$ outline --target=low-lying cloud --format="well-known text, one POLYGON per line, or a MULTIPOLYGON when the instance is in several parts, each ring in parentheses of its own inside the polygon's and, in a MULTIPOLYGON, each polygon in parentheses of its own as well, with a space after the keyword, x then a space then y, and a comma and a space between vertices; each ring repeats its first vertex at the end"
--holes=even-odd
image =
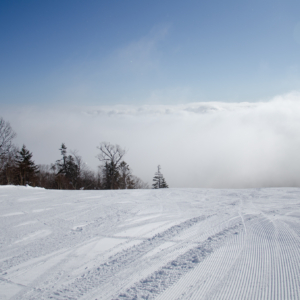
POLYGON ((300 94, 292 93, 287 95, 277 97, 268 102, 250 103, 228 103, 216 102, 173 105, 77 107, 27 108, 6 108, 1 115, 10 123, 17 134, 16 143, 20 146, 24 143, 33 154, 36 163, 48 164, 60 158, 59 148, 62 142, 66 143, 69 150, 76 149, 91 168, 95 168, 99 163, 96 157, 99 143, 105 141, 119 145, 128 150, 125 159, 135 174, 150 184, 158 163, 162 166, 162 171, 170 187, 198 187, 231 188, 277 186, 300 186, 300 94))

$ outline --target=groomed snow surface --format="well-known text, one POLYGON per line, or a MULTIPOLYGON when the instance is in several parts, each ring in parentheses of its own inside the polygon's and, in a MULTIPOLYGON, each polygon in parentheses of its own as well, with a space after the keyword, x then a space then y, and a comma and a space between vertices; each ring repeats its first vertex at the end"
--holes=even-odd
POLYGON ((238 190, 182 189, 100 191, 60 191, 26 187, 0 186, 0 248, 0 299, 84 299, 88 300, 113 299, 263 299, 300 299, 300 188, 278 188, 238 190))

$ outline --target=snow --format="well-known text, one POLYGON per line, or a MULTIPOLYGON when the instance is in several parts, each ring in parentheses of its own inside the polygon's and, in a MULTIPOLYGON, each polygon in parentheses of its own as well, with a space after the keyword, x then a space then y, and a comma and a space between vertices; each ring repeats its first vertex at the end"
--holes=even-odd
POLYGON ((96 299, 255 299, 300 299, 300 188, 278 188, 231 190, 203 189, 181 189, 98 191, 70 191, 48 190, 28 187, 0 186, 0 193, 0 236, 0 299, 83 299, 87 300, 96 299))

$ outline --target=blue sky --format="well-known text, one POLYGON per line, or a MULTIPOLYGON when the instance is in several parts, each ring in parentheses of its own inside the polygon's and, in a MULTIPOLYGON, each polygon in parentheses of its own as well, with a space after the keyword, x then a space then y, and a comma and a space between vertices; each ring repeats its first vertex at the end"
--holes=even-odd
POLYGON ((283 0, 233 1, 76 1, 59 0, 26 1, 0 1, 0 105, 76 104, 95 105, 130 104, 174 104, 203 101, 215 101, 234 102, 267 100, 277 95, 300 90, 300 2, 283 0))

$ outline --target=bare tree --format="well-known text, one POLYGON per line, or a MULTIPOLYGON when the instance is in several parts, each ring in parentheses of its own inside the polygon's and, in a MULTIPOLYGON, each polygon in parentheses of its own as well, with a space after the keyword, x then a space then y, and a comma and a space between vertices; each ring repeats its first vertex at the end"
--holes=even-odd
POLYGON ((12 129, 9 122, 6 122, 1 116, 0 118, 0 157, 7 155, 12 145, 12 141, 13 139, 16 135, 14 131, 12 129))
POLYGON ((139 177, 133 175, 132 177, 134 185, 134 189, 149 189, 149 187, 148 183, 143 182, 139 177))
POLYGON ((43 187, 47 189, 51 189, 56 188, 56 183, 55 172, 54 168, 50 165, 40 165, 42 164, 38 165, 39 171, 38 175, 37 173, 38 181, 38 185, 39 187, 43 187))
POLYGON ((77 174, 78 178, 77 181, 77 185, 76 189, 80 188, 81 189, 95 189, 99 188, 97 184, 97 180, 96 176, 94 172, 88 168, 87 164, 83 161, 82 157, 79 155, 77 150, 72 150, 74 151, 70 151, 73 157, 74 157, 74 161, 77 166, 78 173, 77 174))
POLYGON ((17 184, 16 175, 16 160, 18 153, 19 149, 16 146, 12 145, 9 150, 5 155, 0 156, 0 169, 1 177, 0 184, 17 184))
POLYGON ((109 143, 103 142, 97 147, 100 151, 100 152, 97 156, 97 157, 100 161, 106 163, 104 162, 112 163, 116 166, 118 167, 123 157, 126 153, 127 152, 118 145, 112 145, 109 143))
POLYGON ((103 176, 105 189, 117 189, 118 187, 119 169, 123 157, 125 154, 127 152, 118 145, 112 145, 109 143, 103 142, 97 147, 100 151, 100 152, 97 156, 98 159, 105 164, 103 168, 103 176))
POLYGON ((104 189, 145 189, 149 188, 148 184, 143 182, 141 179, 133 175, 127 163, 122 160, 126 153, 127 152, 118 145, 113 145, 103 142, 105 143, 101 143, 99 147, 96 147, 101 151, 96 157, 104 164, 99 167, 98 180, 100 180, 98 186, 104 189))
POLYGON ((81 182, 80 180, 81 185, 80 189, 98 189, 100 188, 100 184, 98 184, 97 176, 94 171, 87 169, 89 168, 84 168, 81 172, 81 182))

